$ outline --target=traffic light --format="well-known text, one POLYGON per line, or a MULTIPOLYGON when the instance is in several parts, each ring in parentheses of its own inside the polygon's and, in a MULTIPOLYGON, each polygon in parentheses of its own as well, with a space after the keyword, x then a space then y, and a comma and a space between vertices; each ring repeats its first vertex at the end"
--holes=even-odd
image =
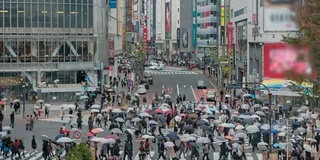
POLYGON ((310 95, 310 91, 307 87, 305 90, 305 95, 308 96, 310 95))

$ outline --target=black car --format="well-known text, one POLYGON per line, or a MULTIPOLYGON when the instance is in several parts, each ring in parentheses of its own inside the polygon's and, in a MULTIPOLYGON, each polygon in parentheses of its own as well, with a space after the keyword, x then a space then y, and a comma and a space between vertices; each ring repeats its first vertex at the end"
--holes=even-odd
POLYGON ((197 89, 206 89, 207 87, 204 81, 203 80, 199 80, 197 83, 197 89))
POLYGON ((153 77, 150 75, 146 75, 145 74, 144 79, 148 80, 148 81, 150 85, 153 84, 153 77))

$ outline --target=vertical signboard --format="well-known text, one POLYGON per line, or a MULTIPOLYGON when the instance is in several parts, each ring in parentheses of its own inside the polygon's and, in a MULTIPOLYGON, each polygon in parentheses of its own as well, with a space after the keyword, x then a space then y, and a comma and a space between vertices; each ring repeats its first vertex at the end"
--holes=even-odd
POLYGON ((227 25, 228 29, 228 54, 231 55, 232 55, 232 52, 234 52, 233 49, 233 23, 232 22, 228 22, 228 27, 227 25))
POLYGON ((295 31, 298 29, 296 24, 295 22, 296 12, 297 6, 301 6, 301 1, 295 0, 288 0, 284 1, 276 0, 278 1, 272 0, 265 0, 263 5, 264 9, 263 18, 264 21, 263 26, 264 31, 270 31, 274 32, 281 31, 287 31, 285 32, 291 31, 295 31))
POLYGON ((172 24, 171 17, 172 19, 171 14, 171 0, 166 0, 165 7, 165 38, 167 39, 171 39, 171 29, 172 27, 171 22, 172 24))
POLYGON ((117 0, 109 0, 109 8, 114 9, 118 8, 117 7, 117 0))
POLYGON ((177 47, 179 50, 180 46, 180 28, 177 28, 177 36, 176 34, 177 42, 177 47))
POLYGON ((193 17, 192 15, 193 19, 192 32, 192 43, 195 47, 197 44, 197 0, 193 0, 193 11, 192 13, 193 17))
POLYGON ((114 50, 114 36, 109 36, 109 50, 114 50))

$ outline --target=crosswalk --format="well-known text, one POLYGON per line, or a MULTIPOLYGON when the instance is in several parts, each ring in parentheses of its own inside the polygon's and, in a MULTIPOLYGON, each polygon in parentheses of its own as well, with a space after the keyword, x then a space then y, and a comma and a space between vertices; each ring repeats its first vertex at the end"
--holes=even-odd
MULTIPOLYGON (((29 151, 31 152, 24 151, 24 156, 23 158, 23 153, 20 153, 21 159, 26 160, 40 160, 44 158, 42 156, 43 152, 41 151, 37 151, 37 150, 33 152, 29 151)), ((0 156, 0 160, 11 160, 12 153, 8 153, 8 155, 6 158, 5 156, 1 154, 0 156)), ((52 157, 51 160, 58 160, 58 158, 56 157, 52 157)), ((66 155, 65 151, 61 156, 62 157, 64 157, 66 155)), ((19 157, 20 156, 16 155, 12 157, 14 158, 14 159, 19 157)), ((55 155, 55 153, 52 154, 55 155)))
POLYGON ((157 75, 198 75, 198 74, 197 72, 189 71, 156 71, 149 70, 145 71, 146 74, 157 75))
MULTIPOLYGON (((262 154, 258 153, 246 153, 246 160, 262 160, 263 158, 262 154)), ((215 160, 220 159, 220 153, 218 152, 214 152, 213 155, 213 159, 215 160)), ((228 160, 232 158, 228 158, 227 158, 228 160)), ((230 155, 228 156, 230 157, 230 155)))

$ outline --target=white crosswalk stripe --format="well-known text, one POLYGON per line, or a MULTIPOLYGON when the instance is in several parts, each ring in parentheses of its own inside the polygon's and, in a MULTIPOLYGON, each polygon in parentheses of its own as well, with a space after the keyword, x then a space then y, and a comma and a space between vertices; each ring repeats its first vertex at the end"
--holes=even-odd
POLYGON ((149 70, 145 71, 146 74, 157 75, 198 75, 198 74, 197 72, 189 71, 154 71, 149 70))
MULTIPOLYGON (((258 153, 246 153, 246 160, 262 160, 262 156, 263 158, 262 154, 258 153)), ((220 159, 220 155, 219 152, 213 152, 213 158, 214 160, 219 159, 220 159)), ((231 160, 230 154, 229 157, 226 159, 231 160)))
MULTIPOLYGON (((25 155, 25 158, 24 158, 22 153, 20 153, 22 159, 27 160, 38 160, 43 159, 42 157, 42 153, 44 152, 40 151, 37 151, 36 149, 36 151, 32 153, 30 150, 30 152, 24 151, 25 155)), ((2 155, 0 156, 0 160, 11 160, 11 152, 10 154, 9 152, 8 157, 4 157, 4 155, 2 155)), ((60 156, 63 157, 64 157, 66 153, 65 152, 60 156)), ((51 160, 56 160, 59 158, 51 158, 51 160)), ((18 158, 19 156, 18 155, 14 156, 14 157, 18 158)), ((54 155, 55 155, 54 151, 53 154, 54 155)))

